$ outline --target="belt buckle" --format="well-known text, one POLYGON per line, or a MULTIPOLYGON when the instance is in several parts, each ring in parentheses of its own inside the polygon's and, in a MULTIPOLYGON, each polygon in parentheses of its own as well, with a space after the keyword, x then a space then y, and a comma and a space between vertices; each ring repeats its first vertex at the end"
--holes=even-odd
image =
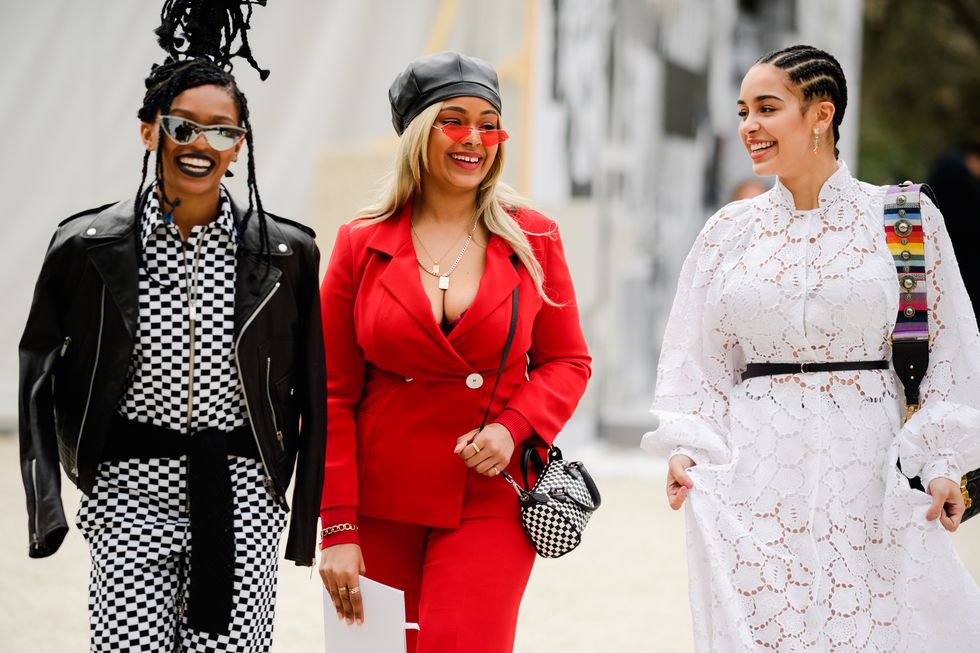
POLYGON ((814 373, 811 369, 809 372, 806 368, 807 365, 813 365, 816 363, 810 362, 804 362, 800 363, 800 374, 814 373))

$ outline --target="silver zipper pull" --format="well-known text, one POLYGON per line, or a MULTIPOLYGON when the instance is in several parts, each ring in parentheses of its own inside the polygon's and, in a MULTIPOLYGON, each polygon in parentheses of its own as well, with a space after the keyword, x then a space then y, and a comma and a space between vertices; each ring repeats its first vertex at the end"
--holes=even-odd
POLYGON ((68 347, 71 342, 71 336, 65 338, 61 347, 60 351, 60 355, 62 358, 65 354, 68 347))
POLYGON ((263 483, 269 493, 274 497, 278 498, 272 478, 268 476, 266 476, 263 481, 263 483))
POLYGON ((281 449, 285 449, 283 433, 280 429, 276 431, 276 436, 279 443, 281 449))

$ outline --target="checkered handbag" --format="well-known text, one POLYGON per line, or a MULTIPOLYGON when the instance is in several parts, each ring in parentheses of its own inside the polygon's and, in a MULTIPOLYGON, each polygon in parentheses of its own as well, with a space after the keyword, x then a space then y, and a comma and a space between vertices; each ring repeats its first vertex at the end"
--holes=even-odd
POLYGON ((534 446, 524 449, 521 464, 524 487, 520 486, 509 473, 503 471, 502 476, 517 492, 521 510, 521 517, 524 528, 532 544, 539 555, 546 558, 557 558, 569 553, 580 544, 583 532, 592 514, 600 505, 601 499, 598 489, 583 463, 576 461, 565 461, 559 449, 553 445, 549 450, 547 465, 543 464, 534 446), (533 488, 529 488, 528 474, 529 461, 539 473, 533 488))

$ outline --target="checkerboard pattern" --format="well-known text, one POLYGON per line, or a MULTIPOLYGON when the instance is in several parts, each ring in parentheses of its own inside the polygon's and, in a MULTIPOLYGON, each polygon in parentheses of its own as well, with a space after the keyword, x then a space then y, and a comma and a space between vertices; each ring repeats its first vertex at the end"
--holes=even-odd
POLYGON ((178 618, 178 606, 192 605, 192 589, 187 586, 191 546, 189 515, 186 510, 186 459, 150 459, 101 463, 92 495, 84 496, 75 522, 90 546, 92 561, 89 603, 92 653, 171 653, 176 650, 191 653, 258 653, 270 651, 271 646, 276 588, 278 539, 285 525, 286 513, 264 490, 261 463, 246 458, 228 457, 234 492, 234 525, 236 545, 234 603, 228 634, 210 634, 189 629, 185 614, 178 618))
POLYGON ((240 381, 234 359, 234 305, 236 266, 235 226, 228 196, 222 188, 220 216, 212 223, 193 227, 186 241, 182 240, 178 228, 162 215, 156 193, 150 192, 141 218, 140 235, 143 241, 144 262, 139 271, 139 323, 137 341, 131 358, 126 389, 118 405, 118 412, 128 419, 185 432, 213 427, 230 430, 245 423, 247 415, 240 381), (190 343, 191 327, 189 298, 196 294, 196 309, 193 380, 190 373, 191 356, 190 343), (193 421, 188 425, 188 397, 193 392, 193 421))
POLYGON ((565 493, 587 506, 595 505, 584 483, 580 478, 569 473, 566 467, 574 464, 559 459, 550 461, 530 492, 532 496, 548 498, 543 501, 531 500, 522 506, 522 516, 525 528, 535 549, 541 557, 552 558, 559 557, 573 550, 581 541, 581 535, 591 516, 591 512, 582 509, 573 502, 556 499, 552 492, 565 493))

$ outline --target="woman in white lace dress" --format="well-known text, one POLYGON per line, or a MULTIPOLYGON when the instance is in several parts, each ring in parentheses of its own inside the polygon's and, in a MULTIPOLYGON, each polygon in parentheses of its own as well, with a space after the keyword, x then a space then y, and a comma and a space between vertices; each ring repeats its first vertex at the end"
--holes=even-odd
POLYGON ((728 204, 707 222, 683 267, 662 350, 654 406, 657 428, 643 437, 643 449, 669 458, 668 499, 676 510, 686 501, 690 593, 697 651, 980 651, 980 591, 958 557, 946 531, 956 531, 965 506, 958 486, 961 474, 980 465, 980 337, 940 213, 923 193, 921 203, 931 341, 929 370, 921 385, 921 409, 903 426, 904 393, 891 369, 867 369, 891 358, 891 336, 900 302, 895 265, 886 243, 882 214, 885 189, 857 181, 837 158, 838 129, 846 104, 846 84, 839 64, 827 53, 803 45, 764 55, 745 75, 739 101, 740 135, 758 175, 779 177, 774 188, 760 197, 728 204), (807 371, 740 378, 750 363, 809 363, 807 371), (896 466, 898 458, 908 476, 920 476, 930 495, 912 488, 896 466), (827 371, 825 363, 844 363, 844 370, 827 371))

